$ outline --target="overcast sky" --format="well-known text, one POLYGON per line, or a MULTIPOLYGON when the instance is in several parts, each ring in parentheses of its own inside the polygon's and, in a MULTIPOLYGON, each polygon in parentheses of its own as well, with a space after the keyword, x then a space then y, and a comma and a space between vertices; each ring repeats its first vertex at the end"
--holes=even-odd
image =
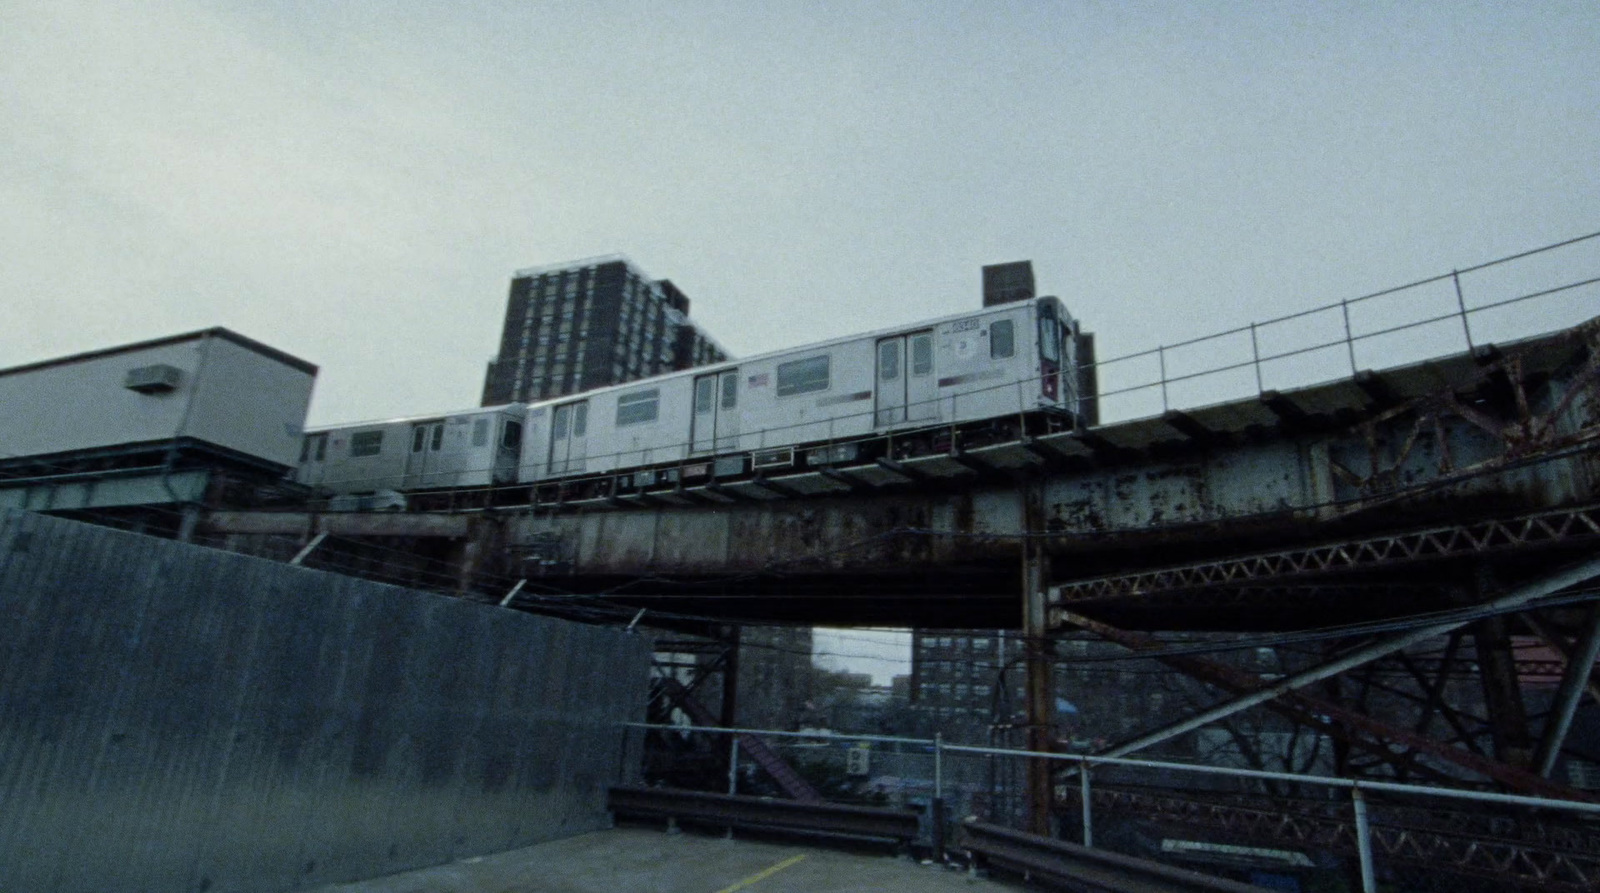
POLYGON ((103 2, 0 0, 0 367, 220 324, 321 365, 312 423, 415 414, 474 405, 499 331, 510 273, 517 268, 622 251, 653 276, 673 279, 693 300, 693 316, 738 356, 975 307, 982 263, 1032 258, 1042 291, 1060 295, 1111 356, 1319 304, 1600 229, 1600 3, 928 2, 683 3, 103 2))

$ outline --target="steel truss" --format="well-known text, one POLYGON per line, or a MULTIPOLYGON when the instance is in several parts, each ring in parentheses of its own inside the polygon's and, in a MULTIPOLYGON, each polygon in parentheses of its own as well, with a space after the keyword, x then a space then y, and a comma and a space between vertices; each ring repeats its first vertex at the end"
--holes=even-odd
MULTIPOLYGON (((1600 832, 1578 821, 1538 815, 1396 806, 1379 802, 1371 805, 1371 840, 1384 866, 1415 868, 1488 879, 1505 889, 1536 891, 1589 891, 1600 883, 1600 832)), ((1330 800, 1311 800, 1238 794, 1181 793, 1099 785, 1090 796, 1096 814, 1113 813, 1152 822, 1172 833, 1189 834, 1204 828, 1209 839, 1234 844, 1331 851, 1353 859, 1357 852, 1357 833, 1346 802, 1330 800)), ((1075 785, 1065 785, 1059 805, 1065 815, 1082 809, 1075 785)))
POLYGON ((1089 600, 1142 598, 1154 594, 1255 584, 1326 573, 1385 568, 1404 563, 1587 540, 1600 537, 1600 504, 1545 512, 1518 517, 1483 521, 1230 558, 1154 570, 1061 583, 1051 588, 1057 605, 1089 600))
MULTIPOLYGON (((1400 634, 1352 649, 1326 662, 1271 681, 1218 661, 1194 656, 1162 653, 1162 643, 1150 636, 1122 630, 1084 616, 1062 611, 1062 619, 1136 652, 1146 652, 1159 661, 1233 696, 1188 718, 1111 747, 1104 755, 1121 756, 1169 739, 1259 705, 1366 752, 1393 767, 1423 768, 1416 758, 1404 756, 1406 750, 1432 758, 1435 769, 1450 766, 1493 780, 1515 792, 1557 797, 1593 799, 1544 778, 1546 772, 1528 771, 1529 756, 1516 738, 1517 750, 1501 740, 1501 728, 1495 727, 1498 761, 1371 716, 1365 710, 1307 693, 1308 686, 1331 679, 1434 638, 1456 632, 1470 622, 1471 618, 1436 618, 1400 634)), ((1600 557, 1563 569, 1517 587, 1487 602, 1485 607, 1508 610, 1521 607, 1538 598, 1600 576, 1600 557)), ((1496 690, 1509 689, 1518 713, 1522 707, 1514 678, 1485 686, 1491 720, 1507 721, 1505 705, 1496 713, 1496 690)), ((1481 622, 1474 636, 1482 656, 1485 652, 1481 622)), ((1573 669, 1572 675, 1588 678, 1588 666, 1573 669)), ((1520 733, 1526 730, 1525 716, 1521 719, 1520 733)))
MULTIPOLYGON (((1528 609, 1546 595, 1592 581, 1600 572, 1600 558, 1592 558, 1485 598, 1481 608, 1523 612, 1479 620, 1470 608, 1453 617, 1432 617, 1410 630, 1379 639, 1341 645, 1321 661, 1280 677, 1265 677, 1211 658, 1165 651, 1169 643, 1057 608, 1057 619, 1154 659, 1227 696, 1192 716, 1104 749, 1102 755, 1121 756, 1258 706, 1334 741, 1336 774, 1400 780, 1417 774, 1439 784, 1481 786, 1485 780, 1519 794, 1574 800, 1600 800, 1549 778, 1582 695, 1597 695, 1590 677, 1600 646, 1600 606, 1578 610, 1561 625, 1528 609), (1506 629, 1518 619, 1564 656, 1560 689, 1544 717, 1526 715, 1506 629), (1467 706, 1450 703, 1467 681, 1482 684, 1481 700, 1467 706)), ((1525 810, 1472 810, 1400 807, 1379 800, 1372 808, 1372 842, 1387 865, 1492 880, 1500 890, 1591 890, 1600 885, 1600 832, 1581 821, 1568 822, 1525 810)), ((1092 805, 1180 829, 1205 827, 1225 841, 1354 853, 1359 835, 1344 803, 1253 796, 1101 789, 1093 793, 1092 805)), ((1529 517, 1514 529, 1557 531, 1595 522, 1591 509, 1529 517)), ((1082 808, 1071 803, 1073 785, 1056 786, 1058 808, 1082 808)))

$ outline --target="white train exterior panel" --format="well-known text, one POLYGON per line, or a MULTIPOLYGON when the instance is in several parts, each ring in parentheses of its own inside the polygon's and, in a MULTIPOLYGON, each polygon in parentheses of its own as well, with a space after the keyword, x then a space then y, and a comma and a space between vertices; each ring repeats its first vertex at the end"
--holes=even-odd
POLYGON ((438 416, 392 420, 308 430, 295 480, 337 493, 349 493, 491 486, 515 481, 522 446, 526 409, 521 403, 438 416))

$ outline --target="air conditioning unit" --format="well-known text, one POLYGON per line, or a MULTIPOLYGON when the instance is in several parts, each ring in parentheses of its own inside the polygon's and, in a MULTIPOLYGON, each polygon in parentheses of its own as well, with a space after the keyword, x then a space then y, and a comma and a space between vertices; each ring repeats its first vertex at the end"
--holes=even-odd
POLYGON ((182 379, 182 370, 166 364, 157 364, 130 369, 125 375, 124 387, 137 392, 147 394, 169 393, 177 388, 182 379))
POLYGON ((870 774, 870 751, 864 747, 857 746, 850 748, 847 752, 847 775, 852 776, 866 776, 870 774))

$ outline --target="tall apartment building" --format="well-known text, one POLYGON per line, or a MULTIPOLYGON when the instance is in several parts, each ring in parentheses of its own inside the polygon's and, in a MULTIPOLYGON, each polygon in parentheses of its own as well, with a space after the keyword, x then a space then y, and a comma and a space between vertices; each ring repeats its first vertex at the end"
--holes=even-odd
POLYGON ((1024 650, 1016 632, 995 631, 929 632, 913 632, 911 673, 907 685, 910 703, 917 712, 926 716, 951 739, 969 739, 980 742, 990 725, 1011 723, 1024 708, 1025 671, 1018 662, 1024 650))
POLYGON ((620 254, 516 271, 512 279, 498 355, 489 363, 481 403, 486 406, 556 397, 728 359, 720 344, 688 319, 690 300, 668 280, 652 280, 620 254))

